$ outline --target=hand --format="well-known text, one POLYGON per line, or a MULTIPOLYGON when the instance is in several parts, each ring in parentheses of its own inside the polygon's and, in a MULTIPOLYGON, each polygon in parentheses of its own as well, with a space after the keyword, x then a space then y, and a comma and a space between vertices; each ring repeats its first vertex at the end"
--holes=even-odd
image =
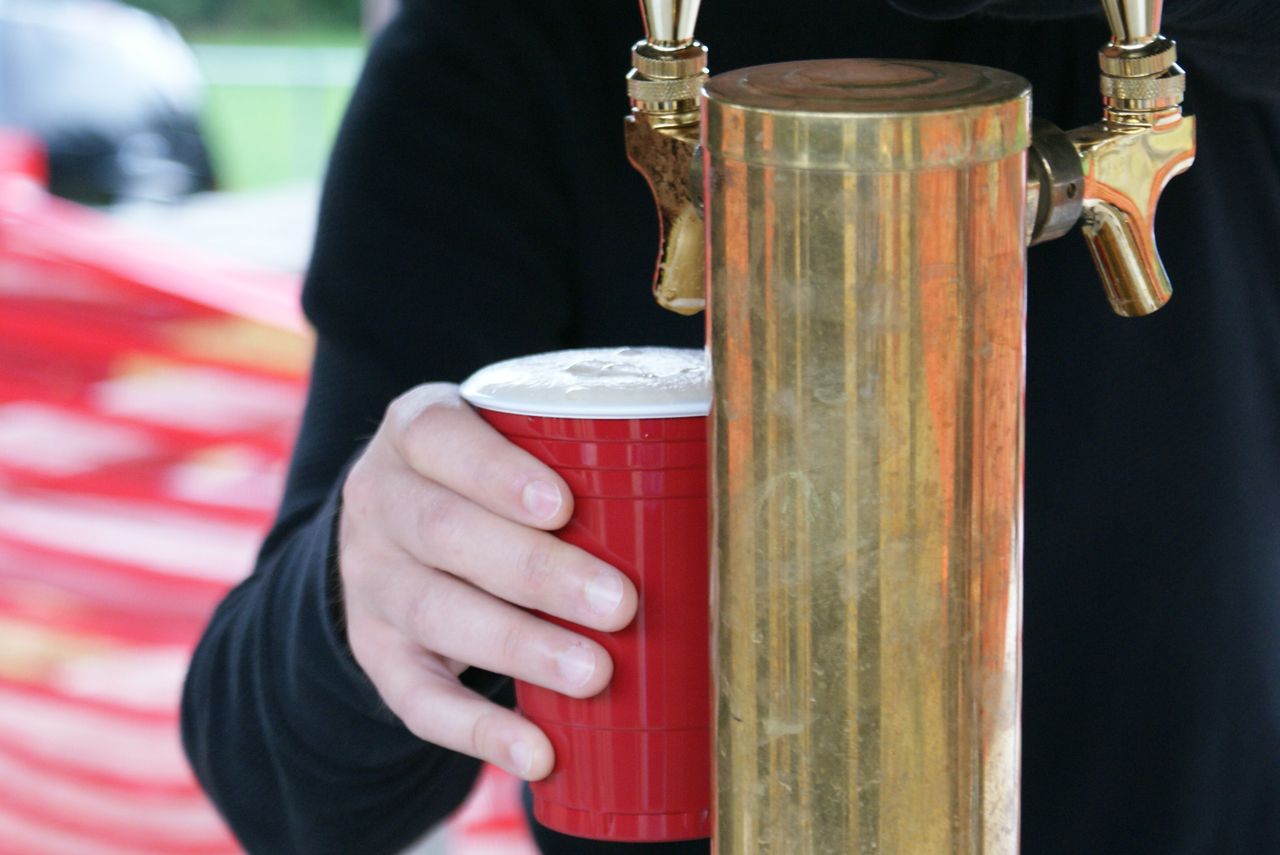
POLYGON ((344 486, 338 548, 347 637, 354 656, 391 710, 420 738, 500 766, 530 781, 550 773, 555 759, 548 739, 534 724, 462 686, 457 676, 471 665, 504 674, 576 697, 590 697, 607 686, 613 663, 600 644, 524 611, 529 607, 596 630, 614 631, 631 622, 638 599, 632 582, 614 568, 549 533, 569 521, 573 496, 560 476, 496 432, 459 397, 455 385, 431 384, 414 388, 393 402, 371 443, 353 467, 344 486))

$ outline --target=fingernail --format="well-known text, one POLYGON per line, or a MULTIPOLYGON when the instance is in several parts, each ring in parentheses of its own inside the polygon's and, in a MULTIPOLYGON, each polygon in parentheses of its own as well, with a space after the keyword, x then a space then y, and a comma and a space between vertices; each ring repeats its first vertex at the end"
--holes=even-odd
POLYGON ((574 645, 567 648, 560 653, 557 664, 561 674, 572 688, 578 688, 586 684, 593 674, 596 667, 595 656, 591 651, 580 645, 574 645))
POLYGON ((537 518, 543 520, 553 517, 560 509, 562 502, 560 491, 553 484, 543 481, 532 481, 525 486, 522 496, 522 500, 526 509, 537 518))
POLYGON ((603 572, 596 575, 586 586, 585 594, 589 605, 594 611, 602 616, 612 615, 616 611, 622 600, 624 593, 624 586, 616 574, 611 572, 603 572))
POLYGON ((515 741, 509 745, 509 753, 513 766, 514 771, 522 777, 527 777, 531 769, 533 761, 533 751, 527 743, 522 741, 515 741))

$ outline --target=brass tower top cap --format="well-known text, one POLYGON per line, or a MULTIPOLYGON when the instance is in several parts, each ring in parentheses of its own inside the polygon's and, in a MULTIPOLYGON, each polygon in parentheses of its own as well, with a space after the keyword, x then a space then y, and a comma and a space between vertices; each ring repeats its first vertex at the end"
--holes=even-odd
POLYGON ((751 67, 711 77, 704 88, 705 142, 710 150, 726 158, 782 167, 868 172, 950 168, 999 159, 1027 148, 1029 141, 1030 84, 1016 74, 980 66, 919 60, 847 59, 794 62, 751 67))

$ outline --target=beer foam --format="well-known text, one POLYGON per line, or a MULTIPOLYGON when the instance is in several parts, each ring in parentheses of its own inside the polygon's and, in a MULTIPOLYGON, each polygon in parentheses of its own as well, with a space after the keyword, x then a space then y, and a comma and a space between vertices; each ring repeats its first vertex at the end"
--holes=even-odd
POLYGON ((703 350, 656 347, 624 347, 568 350, 532 355, 496 363, 479 370, 461 385, 462 397, 476 407, 519 415, 603 419, 687 417, 708 415, 711 403, 711 386, 706 354, 703 350))

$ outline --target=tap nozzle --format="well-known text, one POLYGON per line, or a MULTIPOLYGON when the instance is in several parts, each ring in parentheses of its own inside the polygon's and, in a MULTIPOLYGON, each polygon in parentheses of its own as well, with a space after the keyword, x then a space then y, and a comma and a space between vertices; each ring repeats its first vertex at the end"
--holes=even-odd
MULTIPOLYGON (((1098 52, 1103 113, 1101 122, 1065 134, 1078 155, 1083 185, 1081 200, 1068 203, 1079 207, 1083 233, 1114 311, 1123 316, 1144 316, 1162 307, 1171 296, 1171 285, 1155 245, 1154 220, 1159 196, 1168 181, 1191 166, 1195 152, 1195 120, 1181 111, 1186 76, 1176 62, 1176 43, 1159 34, 1163 0, 1102 0, 1112 37, 1098 52)), ((1039 179, 1040 211, 1052 216, 1055 206, 1043 204, 1046 178, 1039 179)))
POLYGON ((626 142, 629 161, 645 178, 653 192, 659 215, 659 250, 654 279, 654 294, 659 304, 680 314, 693 314, 704 309, 704 246, 703 223, 691 174, 700 130, 699 105, 701 88, 707 77, 706 48, 692 38, 699 0, 641 0, 647 38, 632 46, 632 68, 626 78, 632 113, 626 119, 626 142))
POLYGON ((1158 37, 1161 23, 1163 0, 1102 0, 1103 9, 1112 33, 1112 43, 1123 46, 1138 46, 1149 42, 1158 37))
POLYGON ((688 46, 693 40, 693 32, 701 0, 641 0, 641 9, 648 43, 661 48, 680 48, 688 46))
POLYGON ((1163 0, 1101 0, 1111 28, 1111 40, 1098 51, 1102 105, 1102 121, 1064 134, 1047 122, 1037 122, 1028 163, 1029 243, 1037 243, 1061 236, 1078 220, 1115 314, 1130 316, 1148 315, 1167 303, 1173 291, 1156 247, 1156 205, 1168 181, 1189 168, 1196 156, 1196 120, 1181 109, 1187 78, 1178 64, 1178 48, 1159 32, 1163 0))

